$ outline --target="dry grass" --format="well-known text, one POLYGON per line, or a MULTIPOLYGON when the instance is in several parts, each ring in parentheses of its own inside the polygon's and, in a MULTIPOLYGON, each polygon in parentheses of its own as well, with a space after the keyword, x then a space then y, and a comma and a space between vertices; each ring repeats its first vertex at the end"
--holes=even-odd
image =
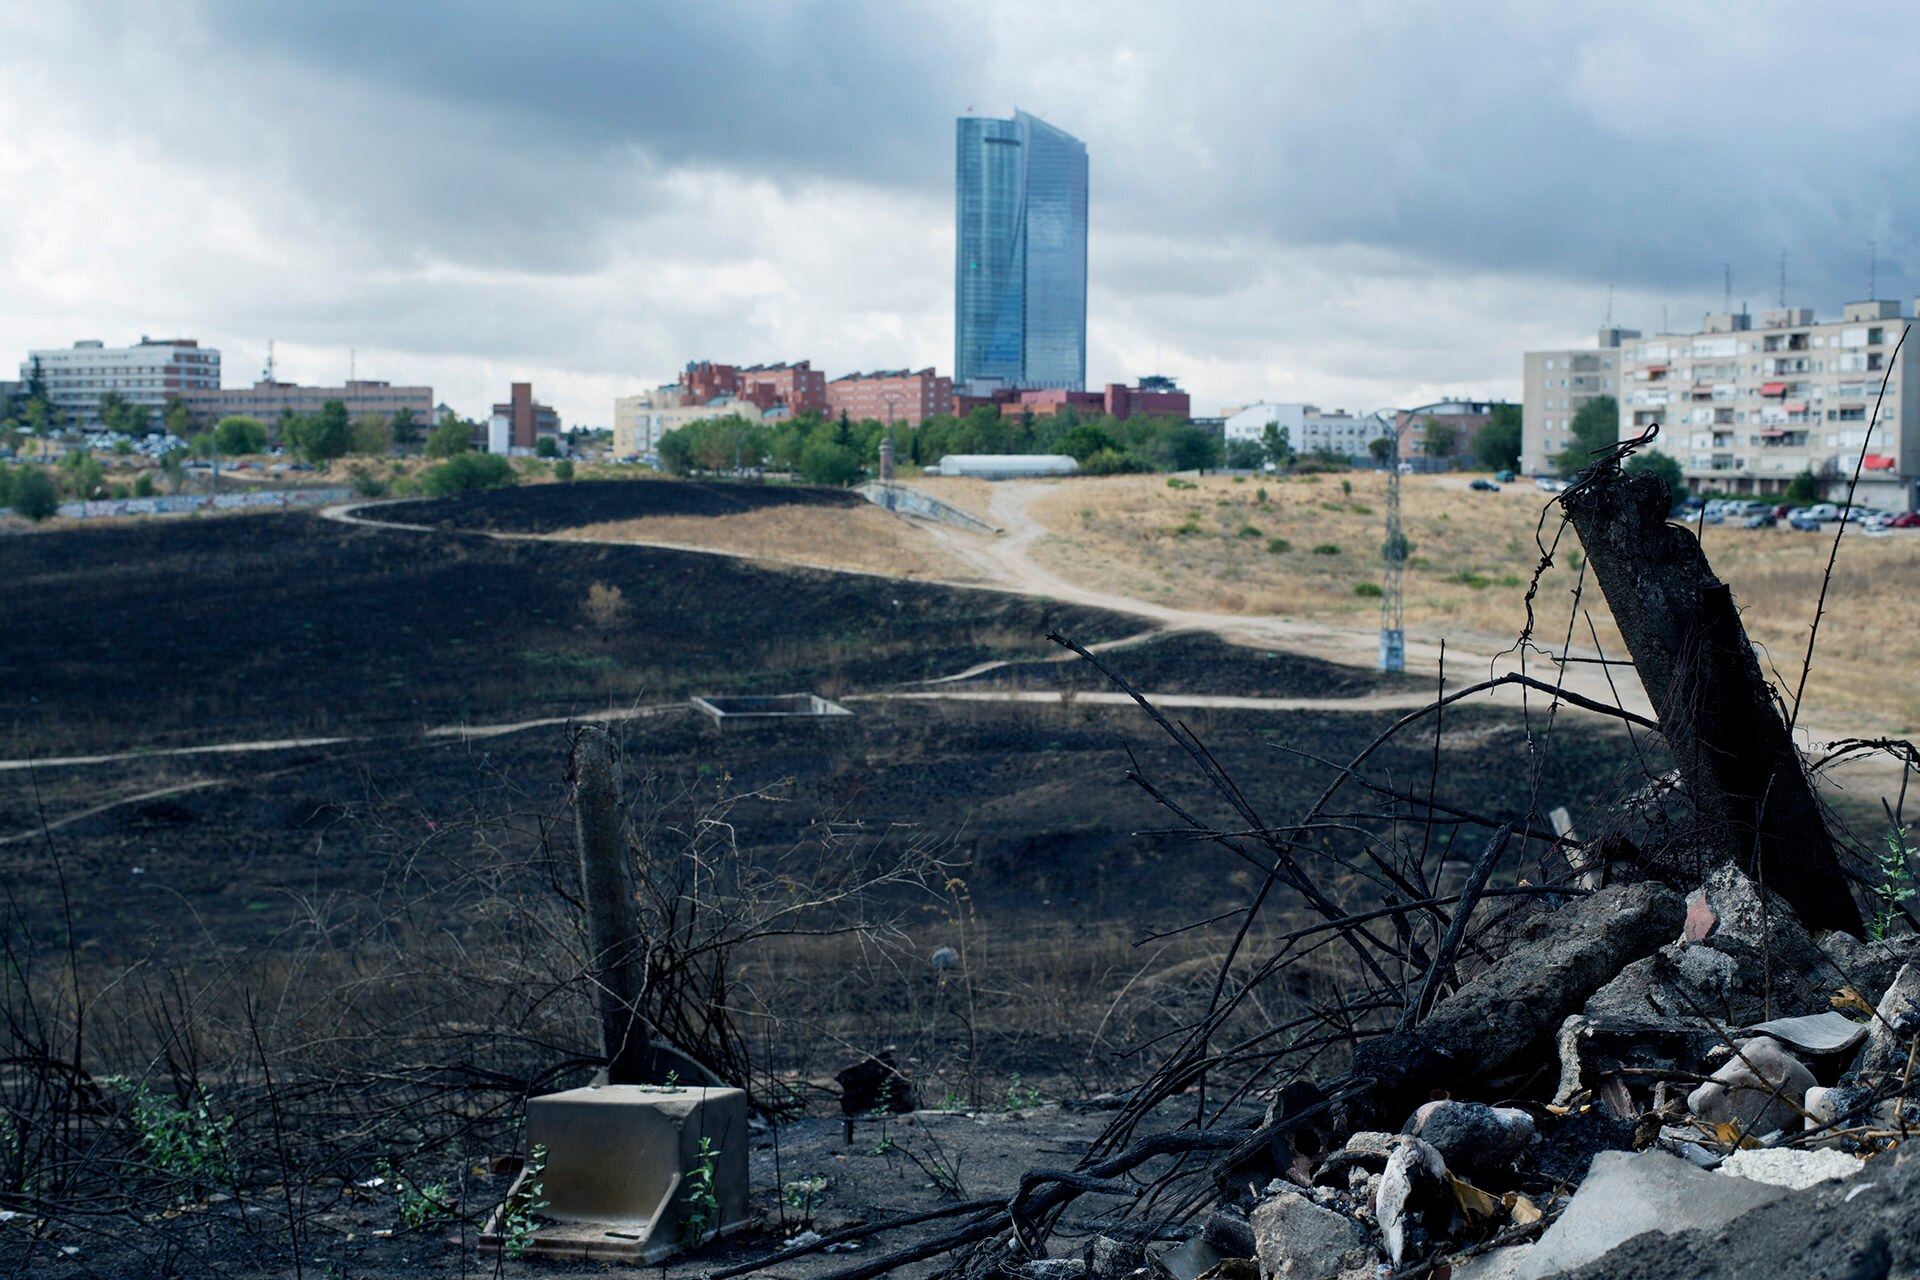
POLYGON ((595 542, 661 542, 819 565, 918 578, 958 579, 977 577, 917 526, 869 505, 856 508, 779 507, 722 517, 673 516, 598 523, 564 531, 556 538, 595 542))
MULTIPOLYGON (((1360 583, 1378 583, 1386 477, 1375 473, 1278 478, 1201 477, 1192 488, 1169 488, 1165 476, 1118 477, 1060 482, 1029 506, 1029 514, 1056 534, 1035 546, 1035 559, 1087 586, 1179 608, 1314 619, 1367 627, 1378 618, 1378 600, 1354 594, 1360 583), (1339 547, 1339 554, 1315 554, 1320 546, 1339 547)), ((1414 546, 1405 584, 1408 627, 1482 646, 1508 643, 1525 623, 1524 592, 1536 560, 1533 529, 1550 497, 1523 483, 1492 494, 1467 491, 1464 477, 1407 477, 1402 486, 1403 521, 1414 546)), ((1911 732, 1920 720, 1920 573, 1920 536, 1869 537, 1851 531, 1843 543, 1802 719, 1828 727, 1911 732)), ((1832 537, 1782 529, 1756 530, 1711 525, 1705 547, 1717 571, 1732 585, 1773 677, 1791 694, 1832 537)), ((1564 639, 1579 542, 1569 527, 1540 592, 1540 639, 1557 647, 1564 639)), ((1589 589, 1585 601, 1602 647, 1616 656, 1625 652, 1599 593, 1589 589)), ((1590 648, 1593 637, 1582 620, 1573 642, 1590 648)), ((1549 540, 1558 523, 1556 508, 1545 527, 1549 540)), ((940 496, 966 506, 963 496, 942 491, 940 496)))

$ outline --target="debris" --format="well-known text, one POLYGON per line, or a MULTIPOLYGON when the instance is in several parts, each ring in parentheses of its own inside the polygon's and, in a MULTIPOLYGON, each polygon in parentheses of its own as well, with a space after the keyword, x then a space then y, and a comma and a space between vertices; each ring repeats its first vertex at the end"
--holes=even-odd
POLYGON ((1912 1050, 1911 1033, 1903 1038, 1892 1024, 1900 1022, 1900 1015, 1920 1008, 1920 964, 1909 963, 1901 968, 1876 1007, 1878 1015, 1868 1031, 1865 1044, 1855 1063, 1856 1073, 1870 1077, 1904 1072, 1912 1050))
POLYGON ((1225 1258, 1251 1258, 1256 1256, 1256 1243, 1249 1218, 1234 1209, 1223 1207, 1210 1212, 1202 1228, 1202 1237, 1225 1258))
POLYGON ((1392 1262, 1397 1266, 1424 1253, 1432 1238, 1443 1235, 1453 1213, 1453 1198, 1446 1184, 1447 1172, 1444 1160, 1431 1145, 1417 1137, 1401 1135, 1380 1179, 1375 1196, 1375 1216, 1392 1262))
POLYGON ((1480 1102, 1445 1100, 1423 1104, 1409 1120, 1403 1132, 1415 1135, 1434 1147, 1450 1169, 1472 1172, 1508 1170, 1535 1137, 1535 1126, 1530 1114, 1515 1108, 1496 1108, 1480 1102))
POLYGON ((1221 1262, 1221 1256, 1211 1245, 1197 1237, 1161 1251, 1152 1257, 1156 1268, 1171 1280, 1197 1280, 1221 1262))
POLYGON ((1299 1191, 1285 1189, 1259 1202, 1250 1217, 1255 1254, 1265 1275, 1276 1280, 1329 1280, 1343 1271, 1373 1262, 1375 1255, 1366 1230, 1355 1220, 1315 1203, 1299 1191))
POLYGON ((1818 1055, 1840 1053, 1852 1048, 1869 1033, 1867 1026, 1854 1021, 1835 1011, 1830 1010, 1820 1014, 1775 1019, 1745 1028, 1748 1032, 1773 1038, 1798 1051, 1818 1055))
POLYGON ((916 1096, 912 1084, 895 1066, 892 1050, 890 1048, 839 1071, 834 1078, 843 1091, 840 1104, 843 1115, 852 1116, 878 1111, 905 1113, 916 1109, 916 1096))
POLYGON ((947 972, 958 968, 960 963, 959 953, 952 947, 944 945, 935 949, 930 956, 930 963, 932 968, 940 972, 947 972))
POLYGON ((1376 1173, 1383 1171, 1395 1145, 1395 1135, 1374 1131, 1358 1131, 1349 1136, 1343 1147, 1329 1154, 1315 1171, 1316 1184, 1340 1187, 1349 1185, 1351 1170, 1362 1169, 1376 1173))
POLYGON ((1139 1241, 1115 1238, 1105 1235, 1096 1235, 1089 1242, 1084 1252, 1088 1280, 1121 1280, 1145 1265, 1145 1249, 1139 1241))
POLYGON ((1079 1258, 1046 1258, 1026 1261, 1015 1269, 1017 1274, 1027 1280, 1076 1280, 1087 1275, 1087 1264, 1079 1258))
POLYGON ((1739 1042, 1736 1056, 1688 1096, 1688 1108, 1693 1115, 1713 1125, 1733 1125, 1744 1135, 1763 1135, 1779 1129, 1802 1129, 1802 1104, 1808 1089, 1816 1084, 1814 1076, 1777 1041, 1765 1036, 1739 1042))
POLYGON ((1722 1175, 1744 1178, 1756 1182, 1798 1190, 1826 1181, 1849 1178, 1860 1172, 1864 1165, 1860 1159, 1840 1151, 1773 1148, 1734 1151, 1726 1157, 1717 1170, 1722 1175))

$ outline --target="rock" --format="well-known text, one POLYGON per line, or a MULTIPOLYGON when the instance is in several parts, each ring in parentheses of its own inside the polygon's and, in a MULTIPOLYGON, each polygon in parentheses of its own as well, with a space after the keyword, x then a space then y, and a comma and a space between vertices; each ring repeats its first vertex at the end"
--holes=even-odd
POLYGON ((1025 1280, 1079 1280, 1087 1274, 1086 1262, 1077 1258, 1049 1258, 1030 1260, 1020 1264, 1015 1271, 1025 1280))
POLYGON ((1496 1108, 1480 1102, 1447 1100, 1425 1103, 1411 1117, 1403 1131, 1423 1139, 1437 1150, 1448 1168, 1473 1173, 1489 1173, 1509 1170, 1536 1135, 1532 1118, 1527 1112, 1513 1108, 1496 1108))
POLYGON ((960 963, 959 953, 952 947, 944 945, 935 949, 930 955, 930 963, 932 968, 940 972, 947 972, 957 969, 960 963))
POLYGON ((1834 1054, 1853 1048, 1868 1034, 1867 1027, 1834 1010, 1818 1014, 1775 1019, 1748 1027, 1748 1032, 1773 1038, 1797 1051, 1818 1055, 1834 1054))
POLYGON ((1609 1116, 1601 1107, 1594 1106, 1562 1117, 1548 1127, 1533 1154, 1533 1168, 1542 1177, 1568 1185, 1577 1185, 1585 1178, 1592 1160, 1601 1151, 1630 1151, 1635 1135, 1635 1123, 1609 1116))
POLYGON ((1351 1134, 1342 1148, 1329 1154, 1316 1170, 1314 1181, 1321 1185, 1340 1187, 1351 1185, 1353 1169, 1361 1169, 1377 1173, 1383 1170, 1394 1148, 1395 1135, 1374 1131, 1363 1131, 1351 1134))
POLYGON ((1208 1216, 1202 1226, 1202 1237, 1225 1258, 1252 1258, 1256 1256, 1254 1237, 1249 1219, 1236 1210, 1216 1207, 1208 1216))
POLYGON ((1920 1008, 1920 963, 1908 963, 1901 968, 1876 1006, 1879 1014, 1868 1030, 1866 1042, 1854 1064, 1855 1073, 1869 1077, 1901 1073, 1905 1071, 1912 1044, 1912 1035, 1903 1038, 1891 1023, 1898 1024, 1903 1021, 1901 1015, 1920 1008))
POLYGON ((1905 964, 1920 960, 1920 934, 1904 934, 1876 942, 1862 942, 1847 933, 1836 930, 1822 934, 1817 943, 1831 963, 1829 987, 1845 982, 1870 998, 1872 994, 1885 991, 1905 964))
POLYGON ((1377 1185, 1374 1202, 1375 1221, 1386 1243, 1389 1257, 1396 1267, 1423 1252, 1432 1237, 1444 1233, 1444 1224, 1452 1219, 1452 1203, 1444 1181, 1447 1170, 1443 1159, 1431 1145, 1417 1137, 1402 1135, 1396 1139, 1396 1146, 1377 1185))
POLYGON ((1816 1084, 1811 1072, 1774 1039, 1762 1037, 1739 1042, 1737 1054, 1687 1097, 1690 1113, 1710 1123, 1732 1123, 1744 1133, 1759 1136, 1781 1129, 1803 1129, 1802 1104, 1808 1089, 1816 1084))
POLYGON ((1083 1254, 1086 1264, 1086 1273, 1090 1280, 1121 1280, 1144 1266, 1146 1261, 1145 1249, 1140 1241, 1123 1239, 1097 1234, 1089 1242, 1083 1254))
POLYGON ((1536 1244, 1526 1247, 1511 1273, 1518 1280, 1543 1280, 1597 1259, 1619 1244, 1650 1230, 1667 1236, 1685 1230, 1715 1228, 1788 1194, 1785 1189, 1703 1171, 1663 1151, 1634 1153, 1604 1152, 1595 1158, 1587 1178, 1563 1212, 1536 1244))
POLYGON ((1160 1251, 1151 1256, 1155 1267, 1171 1280, 1196 1280, 1217 1266, 1222 1260, 1217 1250, 1200 1238, 1196 1237, 1160 1251))
POLYGON ((1659 884, 1645 882, 1603 889, 1544 917, 1544 923, 1496 964, 1441 1001, 1410 1036, 1385 1036, 1363 1042, 1355 1052, 1355 1070, 1382 1082, 1385 1093, 1417 1089, 1422 1096, 1436 1087, 1471 1080, 1485 1088, 1509 1070, 1530 1070, 1548 1050, 1562 1022, 1628 963, 1651 952, 1678 933, 1686 910, 1679 895, 1659 884))
POLYGON ((1723 1175, 1744 1178, 1751 1181, 1798 1190, 1826 1181, 1852 1177, 1864 1168, 1862 1160, 1837 1150, 1800 1150, 1788 1148, 1736 1150, 1725 1157, 1716 1171, 1723 1175))
POLYGON ((1257 1204, 1250 1217, 1255 1254, 1264 1274, 1272 1280, 1331 1280, 1345 1270, 1364 1266, 1375 1260, 1368 1234, 1360 1224, 1333 1210, 1313 1203, 1307 1196, 1292 1190, 1283 1190, 1257 1204))

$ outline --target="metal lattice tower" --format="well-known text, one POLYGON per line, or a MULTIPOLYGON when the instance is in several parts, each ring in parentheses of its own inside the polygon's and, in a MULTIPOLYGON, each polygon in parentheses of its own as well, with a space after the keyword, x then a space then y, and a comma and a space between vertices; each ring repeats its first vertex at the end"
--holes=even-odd
POLYGON ((1405 670, 1403 612, 1403 574, 1408 546, 1403 530, 1401 517, 1398 433, 1397 429, 1389 436, 1390 448, 1387 457, 1386 531, 1382 547, 1383 566, 1381 627, 1379 642, 1379 669, 1384 672, 1400 672, 1405 670))

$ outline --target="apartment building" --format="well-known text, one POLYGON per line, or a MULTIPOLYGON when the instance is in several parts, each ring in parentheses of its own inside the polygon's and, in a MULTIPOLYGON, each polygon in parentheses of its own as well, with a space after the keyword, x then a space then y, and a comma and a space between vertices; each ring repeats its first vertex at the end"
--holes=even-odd
POLYGON ((1575 444, 1570 431, 1573 418, 1586 403, 1601 396, 1621 397, 1621 343, 1642 337, 1638 330, 1609 326, 1599 329, 1594 349, 1571 349, 1528 352, 1524 354, 1521 471, 1532 475, 1556 474, 1555 458, 1575 444))
POLYGON ((1340 408, 1329 412, 1311 404, 1258 402, 1252 405, 1232 409, 1224 418, 1223 435, 1226 440, 1262 441, 1268 423, 1286 429, 1289 446, 1298 454, 1324 450, 1352 460, 1369 460, 1371 440, 1393 436, 1394 426, 1391 417, 1383 411, 1357 415, 1340 408))
POLYGON ((736 415, 755 421, 761 420, 763 412, 759 405, 728 395, 720 395, 707 402, 696 404, 683 403, 684 389, 680 384, 669 384, 654 390, 616 399, 614 403, 613 456, 617 459, 633 458, 649 460, 657 453, 660 438, 668 432, 693 422, 736 415))
POLYGON ((1394 414, 1394 428, 1398 436, 1398 452, 1403 465, 1417 471, 1449 470, 1461 460, 1472 456, 1479 432, 1490 422, 1495 403, 1467 400, 1450 400, 1399 411, 1394 414), (1427 439, 1429 422, 1452 428, 1453 434, 1449 447, 1441 453, 1430 453, 1427 439))
POLYGON ((825 372, 812 369, 809 360, 735 367, 701 360, 687 364, 680 381, 684 404, 701 405, 728 396, 755 404, 763 411, 784 407, 790 414, 813 410, 824 414, 828 409, 825 372))
POLYGON ((1623 344, 1620 434, 1626 439, 1659 422, 1662 432, 1653 447, 1677 459, 1690 487, 1750 495, 1781 494, 1797 474, 1808 470, 1827 482, 1836 497, 1865 452, 1856 503, 1913 510, 1920 483, 1920 377, 1911 358, 1894 368, 1876 424, 1874 404, 1906 320, 1896 300, 1846 303, 1838 320, 1817 321, 1811 308, 1795 307, 1749 313, 1708 315, 1698 333, 1657 335, 1623 344))
POLYGON ((391 418, 403 408, 410 411, 421 432, 430 431, 436 422, 432 387, 422 386, 394 386, 385 381, 351 380, 338 387, 313 387, 263 379, 246 388, 193 390, 180 395, 196 427, 204 428, 228 416, 248 416, 274 427, 288 414, 308 415, 317 414, 328 400, 341 400, 350 418, 373 416, 391 418))
POLYGON ((98 340, 79 340, 70 348, 33 350, 20 366, 21 381, 29 381, 36 361, 51 405, 70 424, 89 430, 100 427, 99 407, 102 396, 112 391, 153 411, 156 422, 171 398, 183 398, 194 391, 217 390, 221 383, 220 351, 200 347, 195 339, 153 339, 143 336, 135 346, 107 348, 98 340))
POLYGON ((950 412, 954 385, 951 378, 940 376, 930 367, 916 371, 903 370, 850 373, 825 384, 828 413, 836 417, 843 413, 852 421, 872 420, 918 427, 926 418, 950 412))
POLYGON ((534 400, 530 383, 517 382, 510 384, 509 402, 494 404, 488 426, 487 452, 527 457, 536 451, 538 439, 544 436, 557 439, 560 433, 560 418, 552 408, 534 400))

